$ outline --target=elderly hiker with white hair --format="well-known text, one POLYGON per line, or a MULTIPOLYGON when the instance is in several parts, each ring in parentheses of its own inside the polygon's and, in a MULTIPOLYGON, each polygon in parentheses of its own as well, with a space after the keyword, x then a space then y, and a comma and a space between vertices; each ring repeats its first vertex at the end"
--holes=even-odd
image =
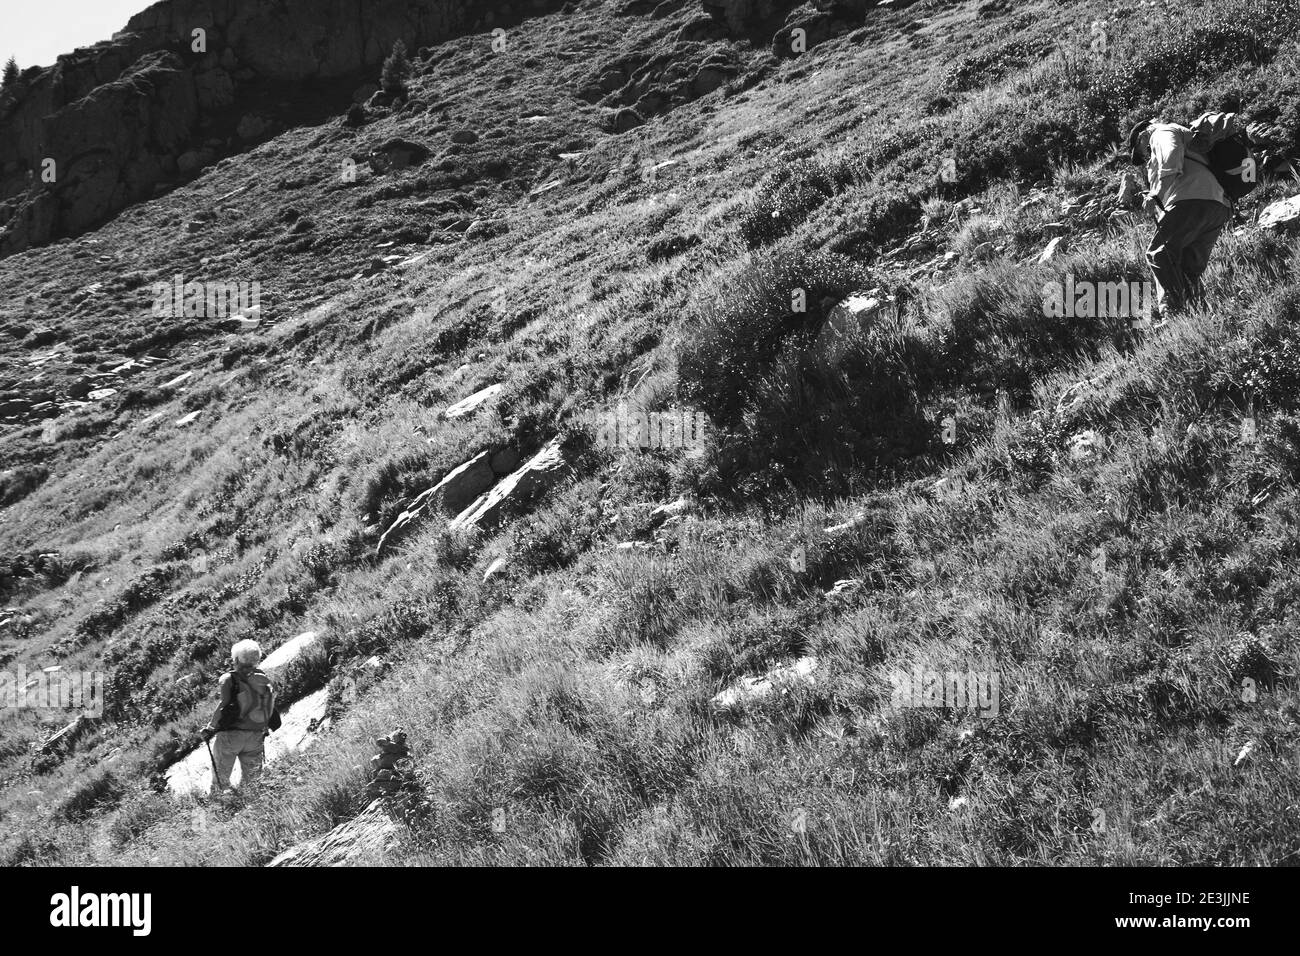
POLYGON ((202 735, 213 763, 214 777, 210 793, 215 794, 228 790, 235 760, 239 760, 243 783, 251 782, 260 774, 264 758, 264 741, 267 734, 280 726, 274 688, 266 674, 258 668, 262 655, 260 646, 254 640, 242 640, 234 645, 231 652, 233 668, 222 675, 219 684, 219 703, 202 735), (215 753, 210 743, 216 737, 215 753))
POLYGON ((1156 215, 1157 227, 1146 255, 1157 287, 1157 304, 1162 313, 1178 311, 1196 303, 1201 294, 1201 278, 1206 269, 1212 249, 1233 214, 1233 203, 1256 186, 1256 165, 1245 133, 1235 113, 1206 113, 1188 126, 1149 120, 1135 124, 1127 140, 1133 165, 1146 165, 1149 186, 1142 198, 1142 209, 1156 215))

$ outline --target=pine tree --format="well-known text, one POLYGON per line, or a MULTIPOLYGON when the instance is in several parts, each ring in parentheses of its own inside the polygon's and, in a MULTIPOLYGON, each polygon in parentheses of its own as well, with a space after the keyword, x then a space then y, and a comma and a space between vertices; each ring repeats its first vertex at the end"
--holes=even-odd
POLYGON ((395 42, 390 55, 384 62, 381 77, 381 85, 384 91, 393 95, 406 93, 406 84, 411 72, 411 67, 404 42, 400 39, 395 42))
POLYGON ((18 81, 19 77, 19 68, 15 57, 11 56, 6 63, 3 69, 3 77, 0 83, 4 88, 8 88, 18 81))

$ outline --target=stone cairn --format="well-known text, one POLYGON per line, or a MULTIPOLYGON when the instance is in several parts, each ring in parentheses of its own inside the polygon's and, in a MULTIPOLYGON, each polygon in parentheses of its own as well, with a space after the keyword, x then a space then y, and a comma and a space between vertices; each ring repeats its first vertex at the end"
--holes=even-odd
POLYGON ((375 739, 380 752, 370 759, 370 768, 374 776, 367 789, 367 796, 371 798, 391 797, 404 790, 410 791, 418 787, 411 767, 410 752, 404 731, 399 730, 389 735, 375 739))

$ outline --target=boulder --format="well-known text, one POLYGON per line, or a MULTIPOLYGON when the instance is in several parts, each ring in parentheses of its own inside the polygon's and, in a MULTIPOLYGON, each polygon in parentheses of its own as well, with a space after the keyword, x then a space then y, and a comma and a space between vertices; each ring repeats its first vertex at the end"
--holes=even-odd
POLYGON ((403 169, 413 166, 418 166, 427 161, 432 153, 428 148, 420 144, 399 138, 395 138, 387 141, 370 153, 371 168, 384 168, 403 169))
POLYGON ((1262 228, 1290 232, 1300 230, 1300 195, 1272 202, 1259 214, 1258 225, 1262 228))
POLYGON ((540 451, 521 467, 504 478, 453 519, 448 526, 451 530, 461 530, 476 527, 486 529, 493 527, 503 519, 507 511, 529 501, 552 486, 563 476, 568 467, 558 437, 553 439, 540 451))
POLYGON ((818 333, 814 348, 818 352, 830 356, 838 354, 852 337, 863 332, 876 322, 895 300, 878 289, 873 289, 867 292, 853 294, 837 304, 831 310, 818 333))

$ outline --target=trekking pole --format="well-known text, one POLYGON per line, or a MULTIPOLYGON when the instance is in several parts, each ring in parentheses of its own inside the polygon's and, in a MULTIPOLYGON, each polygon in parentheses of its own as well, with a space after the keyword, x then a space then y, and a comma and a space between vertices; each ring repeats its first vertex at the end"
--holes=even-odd
POLYGON ((214 784, 220 792, 221 788, 219 775, 212 750, 210 745, 210 741, 206 740, 204 742, 209 754, 212 767, 214 774, 214 784))

